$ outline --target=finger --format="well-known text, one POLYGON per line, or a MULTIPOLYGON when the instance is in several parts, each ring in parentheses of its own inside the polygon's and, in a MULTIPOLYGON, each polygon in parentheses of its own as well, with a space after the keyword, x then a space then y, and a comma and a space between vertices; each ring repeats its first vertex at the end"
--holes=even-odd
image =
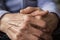
POLYGON ((35 18, 31 18, 31 22, 30 23, 35 25, 36 26, 43 28, 47 27, 46 26, 46 22, 45 21, 41 19, 39 20, 35 18))
POLYGON ((38 37, 35 36, 31 34, 27 33, 21 33, 23 34, 22 37, 20 35, 20 39, 23 40, 38 40, 38 37), (28 36, 29 36, 29 37, 28 38, 28 36))
MULTIPOLYGON (((41 30, 34 28, 31 24, 29 28, 28 28, 30 33, 35 36, 38 37, 40 37, 43 33, 41 30)), ((37 27, 37 26, 36 25, 36 27, 37 27)))
POLYGON ((43 16, 48 14, 48 11, 44 11, 36 10, 36 11, 31 13, 32 16, 43 16))
POLYGON ((22 29, 22 28, 27 26, 29 24, 30 20, 30 16, 28 15, 26 15, 24 16, 24 20, 21 24, 17 25, 21 27, 19 28, 22 29))
POLYGON ((27 7, 27 8, 20 10, 20 13, 26 14, 30 13, 36 9, 32 7, 27 7))
POLYGON ((20 31, 26 29, 27 29, 28 23, 29 22, 24 22, 18 25, 21 27, 18 27, 18 31, 19 29, 20 31))
POLYGON ((40 9, 41 8, 33 7, 28 7, 19 11, 21 12, 19 13, 28 14, 36 10, 40 9))
POLYGON ((34 36, 30 34, 26 36, 27 38, 27 39, 32 40, 38 40, 38 37, 34 36), (30 37, 28 37, 28 36, 29 36, 30 37))

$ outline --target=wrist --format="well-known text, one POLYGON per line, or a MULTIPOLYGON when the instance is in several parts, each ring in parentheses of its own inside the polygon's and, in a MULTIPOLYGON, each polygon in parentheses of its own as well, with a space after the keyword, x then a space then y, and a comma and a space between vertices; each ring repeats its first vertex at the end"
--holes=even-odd
POLYGON ((0 32, 1 30, 1 22, 2 16, 6 14, 8 12, 4 10, 0 10, 0 32))
POLYGON ((3 18, 9 13, 4 13, 0 18, 0 31, 4 32, 4 27, 2 26, 2 22, 5 22, 1 20, 5 19, 3 18))

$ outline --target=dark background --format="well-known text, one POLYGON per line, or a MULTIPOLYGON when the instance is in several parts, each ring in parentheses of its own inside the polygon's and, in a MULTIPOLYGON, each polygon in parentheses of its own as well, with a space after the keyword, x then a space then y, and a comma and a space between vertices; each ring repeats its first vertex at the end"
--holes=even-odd
POLYGON ((57 5, 57 6, 60 12, 60 0, 54 0, 57 5))

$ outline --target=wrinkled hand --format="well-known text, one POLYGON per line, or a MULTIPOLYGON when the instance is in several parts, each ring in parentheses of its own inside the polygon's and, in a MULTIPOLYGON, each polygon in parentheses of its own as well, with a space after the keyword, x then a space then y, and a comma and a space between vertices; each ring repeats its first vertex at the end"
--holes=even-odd
POLYGON ((14 19, 12 18, 13 17, 13 15, 9 16, 9 14, 8 14, 9 17, 8 19, 6 16, 7 20, 5 20, 4 17, 3 20, 1 21, 2 23, 1 25, 4 28, 4 32, 9 36, 10 39, 12 39, 12 40, 24 40, 25 38, 26 40, 37 40, 39 38, 35 37, 33 34, 39 35, 40 33, 39 33, 41 31, 38 30, 33 28, 34 27, 28 26, 28 22, 29 20, 28 19, 30 18, 27 15, 15 15, 15 18, 14 19), (9 19, 11 19, 10 21, 9 19), (31 31, 30 33, 29 31, 31 31), (19 16, 17 17, 17 16, 19 16), (20 17, 18 18, 18 17, 20 17), (30 30, 28 31, 28 30, 30 30), (34 30, 32 31, 32 30, 34 30), (35 32, 35 31, 37 31, 35 32), (31 34, 31 33, 33 33, 31 34), (4 20, 5 20, 5 21, 4 20), (8 26, 8 27, 7 27, 8 26), (32 29, 31 28, 32 28, 32 29), (37 33, 38 33, 38 34, 37 33), (29 37, 28 37, 29 36, 29 37))
POLYGON ((53 32, 53 30, 57 27, 58 19, 56 15, 57 14, 51 13, 50 13, 47 11, 43 11, 43 10, 39 8, 33 7, 28 7, 28 8, 21 10, 20 13, 27 14, 29 14, 34 16, 36 17, 32 18, 32 23, 41 27, 47 29, 45 31, 49 32, 53 32), (32 11, 33 9, 34 8, 38 10, 32 11), (30 12, 31 10, 32 12, 30 12), (28 12, 27 13, 27 11, 28 11, 28 12), (35 18, 37 19, 34 19, 35 18))
MULTIPOLYGON (((30 19, 32 19, 32 23, 31 21, 33 27, 34 25, 36 29, 37 28, 43 32, 43 35, 39 38, 44 38, 46 40, 52 40, 51 35, 53 31, 54 31, 57 26, 58 22, 58 18, 57 18, 56 14, 52 13, 50 13, 47 11, 40 10, 39 8, 36 9, 39 9, 29 13, 32 15, 36 16, 35 17, 30 19)), ((28 9, 28 8, 25 9, 20 11, 21 13, 26 12, 26 14, 30 14, 27 12, 25 11, 31 11, 31 8, 28 9)))
POLYGON ((7 14, 7 16, 9 16, 9 18, 6 17, 5 15, 1 22, 2 22, 1 27, 5 28, 3 29, 5 33, 9 36, 10 39, 12 39, 12 40, 38 40, 39 38, 38 37, 40 37, 43 34, 43 32, 33 27, 32 27, 32 25, 30 24, 32 22, 30 20, 32 17, 30 15, 20 14, 20 15, 19 14, 18 15, 16 14, 16 15, 14 13, 15 17, 14 18, 12 18, 13 17, 13 15, 10 16, 10 14, 7 14), (5 19, 7 19, 6 21, 5 19), (17 16, 19 16, 17 17, 17 16), (9 20, 9 19, 11 19, 9 20), (6 18, 5 17, 6 17, 6 18), (19 17, 19 18, 18 18, 19 17), (8 26, 8 27, 7 27, 8 26))
MULTIPOLYGON (((6 14, 1 20, 1 31, 5 32, 11 40, 38 40, 39 38, 38 37, 42 35, 39 35, 43 33, 43 32, 37 29, 36 29, 30 25, 31 20, 29 19, 33 18, 29 15, 25 14, 21 14, 17 13, 19 14, 6 14)), ((37 9, 33 8, 35 9, 31 11, 31 12, 37 9)))
MULTIPOLYGON (((19 13, 17 14, 7 14, 2 18, 1 23, 1 27, 2 31, 6 33, 9 37, 11 40, 38 40, 40 36, 40 39, 43 40, 41 39, 50 40, 50 35, 46 34, 46 32, 50 32, 51 30, 52 29, 54 28, 55 29, 56 26, 53 25, 58 23, 56 22, 58 21, 56 16, 53 14, 46 14, 50 12, 44 11, 43 11, 37 8, 31 8, 33 7, 29 8, 31 7, 24 9, 20 11, 20 15, 19 13), (55 18, 57 20, 52 19, 55 18), (33 11, 33 9, 34 9, 34 10, 33 11), (28 11, 27 12, 27 10, 28 10, 28 11), (52 18, 51 19, 51 17, 52 17, 52 18), (48 20, 47 21, 47 19, 48 19, 48 20), (52 22, 51 23, 51 21, 52 21, 52 22), (47 37, 48 37, 48 38, 47 39, 47 37), (52 27, 53 27, 53 28, 52 28, 52 27)), ((53 31, 53 30, 52 30, 52 31, 53 31)))

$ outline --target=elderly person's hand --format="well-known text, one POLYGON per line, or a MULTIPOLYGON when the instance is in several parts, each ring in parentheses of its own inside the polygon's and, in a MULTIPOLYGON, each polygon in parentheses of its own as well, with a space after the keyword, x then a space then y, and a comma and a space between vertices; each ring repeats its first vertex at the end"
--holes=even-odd
POLYGON ((29 22, 30 20, 29 21, 30 17, 28 15, 23 15, 22 13, 21 15, 17 14, 16 15, 15 14, 10 16, 10 14, 7 14, 7 16, 4 16, 4 18, 1 20, 1 27, 3 29, 3 32, 5 32, 11 40, 24 40, 25 39, 25 40, 38 40, 38 38, 35 35, 39 35, 43 33, 37 29, 33 28, 33 27, 29 26, 29 22), (16 16, 14 18, 11 17, 16 16), (9 16, 8 18, 7 16, 9 16), (6 19, 8 19, 6 20, 6 19), (33 30, 33 31, 32 31, 33 30), (34 35, 33 35, 34 34, 34 35))
MULTIPOLYGON (((23 13, 29 14, 35 16, 34 18, 31 18, 31 24, 30 25, 34 27, 35 25, 35 29, 36 28, 43 32, 43 35, 39 38, 42 38, 46 40, 52 40, 51 36, 52 32, 56 29, 58 22, 58 18, 56 14, 52 12, 50 14, 48 11, 44 11, 38 8, 36 9, 39 9, 29 13, 30 10, 31 12, 31 7, 29 8, 27 8, 20 11, 21 13, 25 12, 23 13), (28 11, 28 12, 27 13, 27 11, 28 11)), ((35 8, 35 7, 34 6, 34 8, 35 8)))
MULTIPOLYGON (((45 28, 48 29, 47 31, 50 31, 53 32, 54 29, 57 27, 57 23, 58 23, 58 18, 56 14, 52 12, 50 13, 49 11, 43 11, 43 10, 37 7, 29 7, 20 11, 20 13, 23 13, 23 14, 29 14, 35 17, 36 19, 32 18, 33 20, 32 22, 33 24, 37 25, 43 28, 45 28), (48 28, 48 26, 51 26, 52 29, 49 30, 48 28), (32 11, 33 10, 33 8, 37 9, 38 10, 32 11), (46 25, 42 24, 45 23, 46 25), (45 20, 42 22, 42 20, 45 20), (31 13, 30 11, 32 11, 31 13), (40 21, 41 21, 41 22, 40 21)), ((50 27, 49 27, 50 28, 50 27)))
POLYGON ((13 15, 10 16, 10 14, 8 14, 5 16, 4 17, 1 21, 1 30, 2 28, 4 33, 5 32, 11 40, 38 40, 39 38, 43 33, 43 32, 35 28, 30 25, 31 24, 30 21, 31 23, 30 19, 33 18, 29 15, 21 14, 15 14, 17 15, 14 14, 15 17, 13 18, 12 19, 13 15), (8 16, 10 17, 7 17, 8 16), (18 17, 19 17, 19 18, 18 19, 18 17), (7 20, 6 21, 6 19, 7 19, 7 20), (10 21, 10 19, 11 19, 11 20, 10 21))
POLYGON ((34 7, 33 9, 33 7, 29 7, 29 8, 24 9, 20 11, 20 15, 19 13, 17 14, 6 14, 1 20, 1 31, 5 32, 11 40, 38 40, 40 36, 40 40, 46 39, 44 40, 50 40, 51 39, 51 35, 50 35, 53 30, 54 30, 57 24, 58 20, 56 16, 57 15, 51 14, 46 14, 50 12, 39 10, 39 9, 34 7), (55 17, 55 21, 54 19, 55 17), (52 18, 51 19, 51 17, 52 17, 52 18), (48 19, 48 20, 47 21, 47 19, 48 19), (49 33, 50 33, 50 34, 49 35, 49 33))
MULTIPOLYGON (((11 40, 38 40, 40 35, 42 35, 43 32, 37 29, 36 29, 30 25, 31 20, 32 16, 35 16, 33 15, 28 14, 24 13, 26 14, 20 13, 16 13, 12 14, 5 14, 1 20, 1 25, 0 23, 1 28, 0 26, 0 31, 2 31, 6 33, 11 40)), ((30 12, 26 11, 29 13, 34 11, 38 9, 35 8, 30 8, 34 10, 28 11, 30 12)), ((29 10, 29 7, 28 8, 29 10)))

